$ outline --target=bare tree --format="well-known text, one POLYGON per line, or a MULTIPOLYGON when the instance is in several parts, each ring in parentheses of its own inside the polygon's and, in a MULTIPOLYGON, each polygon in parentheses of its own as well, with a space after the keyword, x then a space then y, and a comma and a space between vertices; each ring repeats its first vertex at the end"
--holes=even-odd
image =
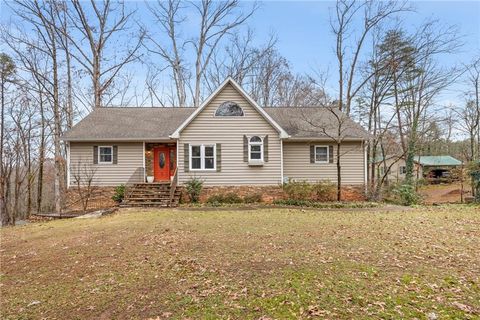
POLYGON ((231 0, 219 2, 211 0, 204 0, 199 3, 192 3, 200 17, 200 25, 198 37, 189 42, 195 47, 195 65, 194 88, 194 93, 193 98, 195 107, 199 107, 201 96, 201 82, 216 48, 224 37, 244 23, 247 19, 251 17, 257 8, 256 2, 246 13, 236 13, 240 5, 239 0, 231 0))
POLYGON ((190 78, 190 74, 186 65, 184 56, 185 48, 185 42, 180 39, 179 30, 180 25, 186 19, 180 12, 182 8, 180 0, 174 0, 162 1, 158 0, 150 5, 147 1, 147 6, 161 30, 161 32, 167 34, 169 44, 162 43, 156 39, 155 35, 151 33, 147 33, 147 37, 150 45, 147 46, 147 50, 152 53, 159 55, 167 64, 168 68, 170 68, 172 73, 172 78, 174 82, 176 91, 176 99, 179 107, 185 107, 187 102, 187 91, 186 93, 187 84, 190 78))
POLYGON ((473 105, 469 108, 474 110, 469 110, 473 119, 474 125, 471 129, 473 134, 473 143, 474 144, 472 151, 472 160, 480 160, 480 57, 478 57, 466 68, 467 72, 467 80, 470 87, 467 94, 471 97, 470 100, 473 105))
POLYGON ((112 86, 118 75, 126 65, 138 59, 138 55, 144 36, 143 29, 137 34, 130 34, 119 52, 125 52, 120 56, 112 54, 110 46, 115 45, 118 49, 118 43, 114 42, 114 37, 120 34, 126 35, 131 28, 130 24, 133 12, 126 12, 124 2, 113 3, 109 0, 95 1, 84 1, 74 0, 71 4, 74 9, 66 11, 73 29, 81 34, 82 38, 74 36, 75 32, 65 32, 63 28, 58 28, 74 48, 71 52, 72 57, 77 61, 90 76, 93 90, 93 107, 98 108, 107 105, 112 101, 103 101, 105 94, 112 86))
MULTIPOLYGON (((336 199, 341 202, 342 198, 342 157, 351 151, 343 147, 344 142, 350 137, 352 136, 352 130, 357 131, 356 135, 357 134, 364 134, 359 132, 358 132, 348 115, 338 109, 336 102, 332 102, 322 107, 325 112, 315 114, 308 110, 310 108, 304 108, 301 114, 301 119, 310 127, 309 131, 316 134, 320 133, 327 139, 329 139, 335 146, 335 156, 329 152, 336 165, 336 171, 337 177, 336 181, 337 193, 336 199)), ((314 107, 310 109, 316 111, 314 107)))
POLYGON ((366 39, 373 29, 391 16, 409 9, 404 2, 390 1, 383 1, 379 2, 371 1, 365 1, 359 2, 355 1, 339 0, 336 4, 334 13, 330 22, 332 31, 336 40, 335 51, 338 65, 339 75, 339 79, 338 108, 345 111, 349 116, 353 99, 369 79, 370 75, 362 79, 356 79, 360 56, 366 39), (355 33, 356 37, 354 43, 349 43, 349 38, 359 22, 356 20, 359 15, 362 19, 360 25, 362 26, 359 32, 355 33))
POLYGON ((83 212, 86 212, 89 202, 95 193, 98 188, 95 186, 93 184, 96 172, 96 168, 84 162, 79 162, 73 166, 71 172, 76 188, 77 193, 82 204, 83 212))
POLYGON ((0 87, 1 93, 0 97, 1 101, 1 121, 0 125, 1 129, 0 138, 0 225, 9 224, 9 215, 7 209, 5 193, 6 179, 4 168, 4 155, 5 133, 6 128, 5 125, 5 113, 6 99, 5 95, 6 89, 7 84, 13 81, 13 77, 15 73, 15 65, 11 57, 4 53, 0 53, 0 87))
POLYGON ((408 142, 406 152, 406 182, 412 185, 414 166, 414 156, 418 146, 418 140, 420 133, 421 121, 427 117, 427 110, 432 107, 437 96, 446 88, 460 76, 458 68, 446 68, 439 65, 435 59, 440 54, 455 52, 458 48, 460 44, 457 37, 458 31, 453 27, 449 27, 443 28, 435 22, 430 22, 423 25, 415 35, 410 39, 415 49, 415 55, 414 59, 415 67, 412 72, 408 72, 408 76, 400 84, 404 96, 402 109, 409 129, 407 137, 408 142))
POLYGON ((24 38, 16 38, 17 41, 21 41, 28 46, 41 51, 48 56, 51 67, 51 77, 44 77, 42 83, 46 88, 45 92, 48 92, 51 96, 53 108, 54 122, 54 147, 55 169, 55 180, 54 184, 55 188, 55 212, 61 212, 61 185, 63 180, 62 167, 62 160, 60 140, 61 131, 61 115, 59 93, 60 88, 59 71, 59 62, 57 30, 59 29, 56 13, 55 3, 51 2, 44 2, 40 3, 36 0, 23 1, 15 0, 12 10, 24 21, 33 27, 37 34, 39 42, 29 42, 24 38))

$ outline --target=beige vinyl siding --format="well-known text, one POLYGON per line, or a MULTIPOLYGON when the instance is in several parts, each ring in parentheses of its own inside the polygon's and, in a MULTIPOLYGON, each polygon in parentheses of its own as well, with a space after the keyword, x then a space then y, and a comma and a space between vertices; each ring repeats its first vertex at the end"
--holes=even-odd
MULTIPOLYGON (((334 155, 333 163, 324 164, 316 163, 310 163, 310 144, 323 145, 328 145, 329 143, 284 142, 283 146, 284 160, 284 177, 299 180, 305 180, 311 182, 322 180, 329 180, 335 183, 337 178, 336 174, 336 145, 333 149, 334 155)), ((342 182, 345 185, 363 185, 365 182, 365 173, 364 150, 361 142, 346 142, 342 144, 341 150, 342 182)))
MULTIPOLYGON (((380 178, 384 175, 380 174, 380 168, 390 168, 387 178, 389 182, 397 182, 401 181, 405 179, 406 175, 400 172, 400 167, 405 166, 406 168, 406 163, 405 159, 388 158, 385 162, 385 165, 382 161, 377 164, 378 171, 376 173, 376 179, 380 178)), ((414 166, 414 177, 422 178, 423 176, 422 167, 415 163, 414 166)))
POLYGON ((279 134, 233 86, 228 84, 192 121, 180 134, 178 151, 179 155, 178 159, 179 183, 183 183, 194 176, 203 179, 206 186, 219 185, 274 185, 281 182, 281 161, 280 157, 281 151, 279 134), (221 172, 198 171, 184 172, 184 143, 192 145, 221 143, 221 172), (258 167, 250 167, 243 159, 243 135, 268 135, 269 161, 258 167), (214 117, 215 110, 224 101, 234 101, 242 107, 245 113, 244 117, 214 117))
POLYGON ((75 173, 79 163, 84 164, 95 170, 94 181, 94 186, 115 186, 129 182, 143 182, 142 178, 143 158, 143 142, 87 142, 70 142, 70 186, 75 185, 75 173), (93 164, 93 146, 112 146, 114 145, 118 146, 118 157, 117 164, 93 164))

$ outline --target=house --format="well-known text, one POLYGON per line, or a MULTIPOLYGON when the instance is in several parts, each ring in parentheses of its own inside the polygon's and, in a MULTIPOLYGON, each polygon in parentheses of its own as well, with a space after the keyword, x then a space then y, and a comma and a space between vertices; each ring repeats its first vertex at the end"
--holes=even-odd
MULTIPOLYGON (((336 181, 336 144, 331 138, 337 131, 336 118, 328 108, 260 107, 233 79, 228 78, 197 108, 100 108, 95 110, 77 124, 61 138, 67 143, 68 157, 68 186, 75 185, 80 168, 90 167, 94 169, 93 185, 105 187, 143 183, 152 179, 156 182, 174 182, 180 186, 194 177, 201 178, 207 188, 249 187, 261 190, 267 187, 277 187, 287 179, 306 180, 312 182, 323 180, 336 181)), ((366 184, 366 169, 365 140, 369 137, 362 127, 349 119, 342 129, 341 157, 343 185, 362 187, 366 184)))
MULTIPOLYGON (((451 169, 461 166, 462 162, 451 156, 414 156, 414 177, 418 179, 425 178, 435 179, 448 177, 451 169)), ((406 164, 405 157, 401 157, 393 155, 390 155, 383 158, 381 157, 377 158, 375 162, 378 164, 377 169, 377 176, 383 176, 387 170, 387 180, 391 182, 393 181, 397 182, 405 179, 406 171, 406 164)))

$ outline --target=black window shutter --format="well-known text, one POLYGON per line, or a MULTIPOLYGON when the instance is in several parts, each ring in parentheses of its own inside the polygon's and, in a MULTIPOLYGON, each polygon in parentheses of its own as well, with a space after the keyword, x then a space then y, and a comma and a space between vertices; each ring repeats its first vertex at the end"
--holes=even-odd
POLYGON ((268 135, 266 135, 264 139, 264 161, 267 162, 269 161, 268 146, 268 135))
POLYGON ((184 144, 184 170, 185 172, 189 172, 189 144, 184 144))
POLYGON ((310 163, 315 163, 315 147, 314 145, 310 145, 310 163))
POLYGON ((114 145, 112 149, 113 149, 112 161, 113 159, 113 164, 117 164, 118 162, 118 146, 116 145, 114 145))
POLYGON ((93 146, 93 162, 94 164, 98 164, 98 146, 93 146))
POLYGON ((331 144, 329 147, 329 163, 333 163, 334 161, 334 154, 333 147, 331 144))
POLYGON ((216 171, 219 172, 221 171, 221 145, 222 144, 218 143, 216 145, 216 171))
POLYGON ((248 162, 248 139, 246 135, 244 135, 243 138, 244 143, 243 146, 243 162, 248 162))

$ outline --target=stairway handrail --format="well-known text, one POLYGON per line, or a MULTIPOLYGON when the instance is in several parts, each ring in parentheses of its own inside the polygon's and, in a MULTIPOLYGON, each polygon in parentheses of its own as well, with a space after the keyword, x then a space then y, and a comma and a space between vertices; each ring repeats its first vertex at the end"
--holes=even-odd
POLYGON ((177 177, 178 167, 176 167, 174 173, 174 174, 171 180, 170 185, 170 194, 169 205, 171 208, 175 194, 175 192, 177 185, 177 177))

